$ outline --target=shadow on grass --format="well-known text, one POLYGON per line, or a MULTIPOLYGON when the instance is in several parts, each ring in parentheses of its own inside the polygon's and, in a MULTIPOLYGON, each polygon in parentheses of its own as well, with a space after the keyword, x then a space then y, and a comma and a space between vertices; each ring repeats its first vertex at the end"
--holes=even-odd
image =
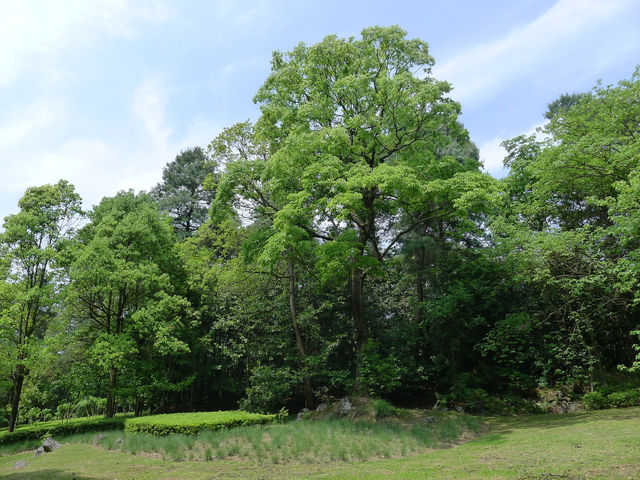
POLYGON ((3 480, 107 480, 102 477, 89 477, 82 475, 78 475, 67 471, 63 471, 50 469, 48 470, 42 470, 35 472, 26 472, 14 471, 10 474, 1 476, 3 480))
POLYGON ((617 421, 636 420, 640 421, 640 408, 636 407, 627 408, 593 411, 565 414, 542 414, 526 415, 511 417, 484 417, 489 427, 488 433, 480 438, 490 441, 492 439, 497 440, 500 435, 507 434, 514 430, 531 429, 547 429, 560 428, 582 424, 586 424, 601 421, 617 421))

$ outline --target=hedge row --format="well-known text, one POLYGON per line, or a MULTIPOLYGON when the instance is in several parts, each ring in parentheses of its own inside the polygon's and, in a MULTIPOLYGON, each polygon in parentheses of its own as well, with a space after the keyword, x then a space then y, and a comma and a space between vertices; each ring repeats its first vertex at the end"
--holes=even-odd
POLYGON ((274 423, 277 419, 277 415, 267 415, 237 411, 219 411, 215 412, 204 412, 157 415, 128 419, 125 425, 125 431, 135 433, 149 433, 157 435, 182 434, 194 435, 204 430, 215 430, 233 427, 259 424, 274 423))
POLYGON ((41 439, 46 436, 65 435, 94 431, 98 431, 118 429, 122 429, 128 417, 105 418, 98 416, 96 417, 73 418, 66 420, 60 420, 37 423, 27 426, 20 427, 11 433, 5 431, 0 433, 0 445, 6 444, 18 441, 41 439))
POLYGON ((620 408, 625 407, 640 406, 640 388, 636 388, 628 391, 610 393, 609 395, 604 395, 600 392, 596 392, 585 394, 583 397, 583 402, 587 410, 594 410, 610 408, 620 408))

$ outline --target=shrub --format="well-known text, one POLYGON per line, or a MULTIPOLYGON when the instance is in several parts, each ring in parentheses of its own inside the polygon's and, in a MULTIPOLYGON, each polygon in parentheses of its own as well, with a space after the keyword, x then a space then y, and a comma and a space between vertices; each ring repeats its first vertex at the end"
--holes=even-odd
POLYGON ((375 414, 376 418, 384 418, 392 416, 397 414, 398 410, 388 402, 382 399, 378 399, 373 402, 373 407, 375 414))
POLYGON ((586 410, 595 410, 607 408, 607 400, 605 396, 601 392, 595 391, 584 395, 582 400, 586 410))
POLYGON ((636 389, 618 392, 613 392, 608 395, 604 395, 599 391, 588 393, 583 396, 583 402, 587 410, 593 410, 609 408, 620 408, 636 406, 640 405, 640 388, 636 388, 636 389))
POLYGON ((267 415, 237 411, 219 411, 217 412, 204 412, 173 414, 164 414, 128 419, 125 425, 125 432, 142 433, 149 433, 157 435, 182 434, 193 435, 205 430, 216 430, 233 427, 259 424, 274 423, 278 415, 267 415))
POLYGON ((39 439, 48 435, 66 435, 94 431, 98 431, 114 429, 122 429, 126 420, 125 417, 106 418, 102 417, 86 417, 84 418, 74 418, 63 421, 58 420, 33 424, 28 426, 19 427, 13 433, 4 432, 0 433, 0 445, 19 441, 39 439))
POLYGON ((612 393, 607 396, 607 402, 609 407, 614 408, 632 407, 633 406, 640 405, 640 389, 631 390, 622 392, 618 392, 612 393))

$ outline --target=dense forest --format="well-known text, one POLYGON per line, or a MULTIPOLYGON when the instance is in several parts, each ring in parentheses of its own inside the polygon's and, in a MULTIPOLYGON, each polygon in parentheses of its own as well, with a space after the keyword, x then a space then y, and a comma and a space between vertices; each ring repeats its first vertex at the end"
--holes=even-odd
POLYGON ((293 411, 350 393, 380 397, 402 405, 462 405, 470 409, 523 402, 536 396, 537 389, 563 387, 577 393, 588 393, 612 375, 632 375, 640 366, 640 69, 614 86, 597 85, 589 92, 562 95, 540 110, 547 122, 536 134, 506 140, 508 175, 500 181, 481 171, 479 152, 460 121, 461 105, 450 98, 451 84, 432 76, 434 61, 425 42, 409 38, 399 27, 372 27, 357 38, 326 37, 322 42, 273 53, 271 73, 253 99, 262 112, 257 120, 228 127, 206 147, 187 148, 166 165, 160 183, 148 192, 121 191, 83 213, 79 196, 68 181, 28 188, 14 213, 5 218, 0 239, 0 427, 70 415, 219 410, 238 407, 261 412, 293 411))

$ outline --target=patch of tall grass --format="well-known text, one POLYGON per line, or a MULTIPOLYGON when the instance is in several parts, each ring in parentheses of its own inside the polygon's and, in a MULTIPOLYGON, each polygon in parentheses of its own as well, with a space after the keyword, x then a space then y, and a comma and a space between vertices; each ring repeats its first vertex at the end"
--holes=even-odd
MULTIPOLYGON (((174 461, 187 460, 209 461, 224 460, 244 461, 256 463, 286 464, 295 463, 313 464, 340 461, 361 461, 378 458, 400 457, 419 453, 455 441, 465 431, 477 431, 480 425, 479 420, 459 415, 442 415, 432 425, 421 422, 406 424, 395 422, 357 422, 340 419, 330 419, 261 426, 248 426, 225 430, 203 431, 196 436, 175 434, 161 437, 152 434, 121 432, 107 432, 97 443, 100 447, 135 454, 147 454, 174 461)), ((94 437, 89 435, 79 435, 66 441, 92 442, 94 437)))

